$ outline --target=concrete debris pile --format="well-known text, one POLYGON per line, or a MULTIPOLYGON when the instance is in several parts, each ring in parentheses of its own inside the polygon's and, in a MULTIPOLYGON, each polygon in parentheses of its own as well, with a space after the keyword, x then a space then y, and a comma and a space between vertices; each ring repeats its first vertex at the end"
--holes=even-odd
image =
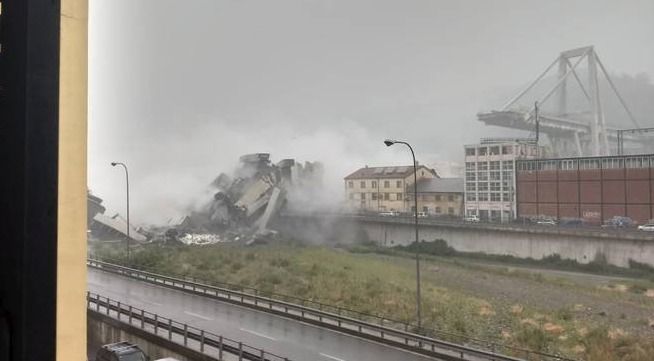
POLYGON ((299 199, 298 194, 308 194, 307 189, 312 188, 314 193, 322 181, 323 167, 319 162, 301 164, 293 159, 284 159, 273 165, 269 153, 256 153, 241 156, 239 166, 231 176, 224 173, 219 174, 210 185, 213 197, 202 206, 176 222, 166 233, 166 239, 176 236, 178 241, 185 243, 196 239, 201 243, 239 241, 250 243, 265 241, 275 236, 276 232, 268 228, 270 221, 279 211, 287 205, 289 199, 299 199), (204 237, 204 235, 215 235, 215 237, 204 237))
POLYGON ((224 241, 219 235, 211 234, 204 234, 188 233, 183 236, 179 238, 179 241, 187 245, 205 245, 218 243, 224 241))

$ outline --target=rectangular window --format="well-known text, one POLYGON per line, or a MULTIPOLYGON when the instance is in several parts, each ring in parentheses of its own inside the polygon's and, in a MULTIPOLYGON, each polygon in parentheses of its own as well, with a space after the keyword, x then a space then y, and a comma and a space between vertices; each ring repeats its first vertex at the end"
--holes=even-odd
POLYGON ((507 202, 511 202, 512 200, 510 196, 510 193, 506 192, 503 192, 502 195, 502 201, 507 202))
POLYGON ((469 201, 476 201, 476 194, 474 193, 467 193, 466 196, 466 200, 469 201))
POLYGON ((513 146, 502 146, 502 154, 505 155, 512 154, 513 152, 513 146))
POLYGON ((478 148, 478 153, 480 156, 484 156, 487 155, 487 148, 485 147, 482 147, 478 148))
POLYGON ((384 193, 384 200, 389 200, 389 193, 384 193))
POLYGON ((479 201, 488 201, 488 193, 484 193, 486 192, 482 193, 479 193, 478 196, 479 201))
POLYGON ((505 170, 513 170, 513 161, 502 161, 502 169, 505 170))
POLYGON ((371 193, 371 199, 373 200, 377 200, 377 193, 371 193))
POLYGON ((448 200, 449 202, 453 202, 454 200, 454 195, 450 194, 449 196, 448 194, 448 200))
POLYGON ((436 214, 440 214, 441 212, 441 207, 437 206, 436 208, 435 206, 435 212, 436 214))
POLYGON ((476 169, 476 163, 474 162, 466 162, 465 165, 466 172, 470 172, 470 171, 474 172, 476 169))
POLYGON ((608 159, 603 159, 602 162, 602 168, 605 169, 618 169, 623 168, 623 159, 620 159, 610 158, 608 159))
POLYGON ((372 181, 371 184, 372 188, 377 188, 377 183, 376 181, 372 181))
POLYGON ((600 167, 600 163, 598 159, 585 159, 580 161, 580 168, 583 169, 599 169, 600 167))
POLYGON ((496 192, 500 191, 501 187, 500 189, 501 186, 500 182, 490 182, 490 191, 492 192, 496 192))
POLYGON ((476 155, 475 148, 466 148, 466 156, 472 156, 476 155))
POLYGON ((465 176, 466 180, 472 181, 476 180, 476 173, 472 172, 466 172, 465 176))
POLYGON ((479 162, 478 165, 478 170, 481 171, 487 171, 488 169, 488 162, 479 162))
POLYGON ((353 188, 353 181, 349 181, 348 183, 348 187, 351 188, 353 188))
POLYGON ((490 155, 500 155, 499 146, 492 146, 494 147, 490 147, 489 151, 490 155))
POLYGON ((402 186, 402 181, 398 181, 400 180, 396 181, 396 188, 401 188, 402 186))
POLYGON ((363 202, 366 198, 366 193, 360 193, 360 198, 363 202))
POLYGON ((628 168, 647 168, 649 167, 649 163, 647 158, 645 157, 635 157, 631 158, 627 158, 625 161, 627 169, 628 168))
MULTIPOLYGON (((469 182, 471 183, 466 183, 466 192, 475 192, 476 190, 476 184, 473 182, 469 182)), ((436 196, 437 199, 435 200, 440 201, 440 196, 436 196)))
POLYGON ((441 201, 442 197, 441 195, 436 195, 435 197, 435 201, 441 201))
POLYGON ((494 192, 490 193, 490 200, 494 202, 496 202, 501 201, 501 197, 500 193, 499 193, 494 192))
POLYGON ((397 193, 396 196, 396 200, 403 200, 403 193, 397 193))
POLYGON ((560 161, 559 162, 559 169, 562 170, 576 170, 577 168, 577 160, 562 160, 560 161))
POLYGON ((360 184, 360 188, 366 188, 366 183, 365 181, 361 181, 360 184))
POLYGON ((390 183, 387 179, 385 182, 384 180, 384 188, 388 188, 390 187, 390 183))
POLYGON ((478 183, 478 189, 480 192, 484 192, 488 191, 488 183, 486 182, 482 182, 478 183))

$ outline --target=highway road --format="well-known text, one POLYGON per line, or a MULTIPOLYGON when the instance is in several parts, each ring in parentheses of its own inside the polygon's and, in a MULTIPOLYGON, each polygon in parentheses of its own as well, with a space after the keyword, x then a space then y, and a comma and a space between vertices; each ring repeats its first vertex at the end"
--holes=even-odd
POLYGON ((127 304, 209 331, 294 360, 339 361, 362 361, 435 360, 429 358, 360 338, 262 312, 167 288, 142 282, 121 276, 90 268, 88 268, 88 290, 127 304))

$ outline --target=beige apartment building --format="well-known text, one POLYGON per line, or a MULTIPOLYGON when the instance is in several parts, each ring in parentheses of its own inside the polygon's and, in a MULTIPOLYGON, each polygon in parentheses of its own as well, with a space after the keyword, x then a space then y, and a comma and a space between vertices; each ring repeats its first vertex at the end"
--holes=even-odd
MULTIPOLYGON (((412 198, 407 198, 407 189, 414 181, 413 166, 381 167, 366 167, 357 170, 344 178, 345 194, 345 201, 348 208, 353 211, 374 212, 393 211, 410 212, 413 205, 412 198)), ((420 164, 417 169, 417 174, 419 185, 421 179, 439 178, 434 170, 420 164)))

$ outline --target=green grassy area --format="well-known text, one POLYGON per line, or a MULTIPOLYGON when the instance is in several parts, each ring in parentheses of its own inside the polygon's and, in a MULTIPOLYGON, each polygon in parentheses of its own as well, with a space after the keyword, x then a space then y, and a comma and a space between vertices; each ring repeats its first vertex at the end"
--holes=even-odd
MULTIPOLYGON (((409 259, 392 254, 361 253, 361 249, 351 250, 293 245, 271 245, 251 247, 224 244, 211 246, 167 248, 151 245, 134 252, 131 261, 133 267, 161 273, 229 283, 257 288, 264 294, 285 294, 411 323, 415 322, 415 265, 409 259)), ((423 323, 425 327, 478 338, 495 340, 514 346, 588 360, 609 360, 648 361, 654 353, 654 339, 622 334, 618 331, 576 319, 574 310, 561 309, 554 312, 528 308, 518 304, 504 304, 498 300, 489 300, 439 285, 437 277, 425 275, 422 284, 422 305, 423 323)), ((100 247, 95 250, 98 256, 126 263, 122 248, 100 247)), ((443 266, 436 260, 425 260, 424 268, 443 266)), ((449 262, 448 267, 458 267, 449 262)))

